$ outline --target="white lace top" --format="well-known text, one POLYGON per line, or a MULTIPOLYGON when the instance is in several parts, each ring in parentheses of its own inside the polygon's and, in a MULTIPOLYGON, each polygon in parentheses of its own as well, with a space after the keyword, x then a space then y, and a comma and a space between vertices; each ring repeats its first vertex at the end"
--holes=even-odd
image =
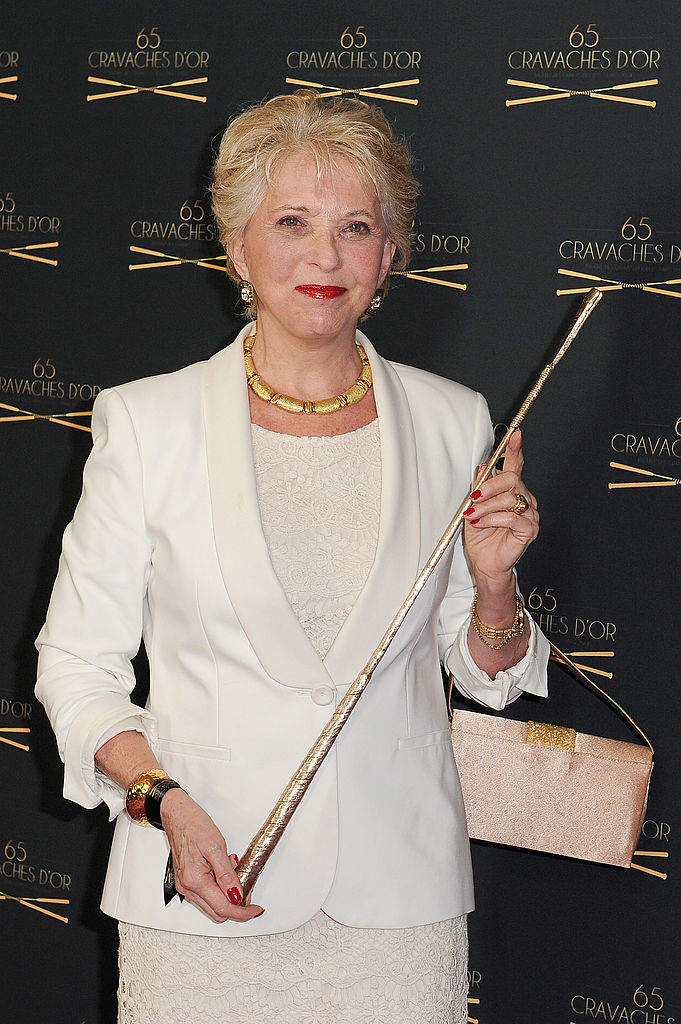
POLYGON ((330 437, 294 436, 277 433, 253 424, 252 433, 255 471, 262 523, 273 565, 291 606, 320 657, 326 655, 364 585, 375 556, 379 525, 381 478, 379 423, 375 421, 350 433, 330 437))

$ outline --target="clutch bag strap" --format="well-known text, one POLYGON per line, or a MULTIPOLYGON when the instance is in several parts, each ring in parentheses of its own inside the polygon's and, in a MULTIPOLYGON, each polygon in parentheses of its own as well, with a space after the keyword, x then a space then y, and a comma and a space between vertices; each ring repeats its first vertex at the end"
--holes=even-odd
MULTIPOLYGON (((554 660, 568 667, 584 682, 606 699, 624 717, 640 736, 650 749, 654 756, 654 749, 650 740, 644 731, 622 706, 604 690, 595 683, 563 652, 552 642, 548 640, 554 660)), ((452 700, 454 685, 454 678, 450 673, 448 695, 448 704, 450 717, 453 711, 452 700)), ((554 742, 550 745, 561 745, 554 742)), ((536 726, 541 723, 531 723, 536 726)), ((543 742, 540 738, 538 742, 543 742)))
POLYGON ((567 665, 579 678, 606 699, 611 705, 615 707, 640 735, 651 751, 654 755, 654 749, 648 736, 638 724, 619 703, 604 690, 594 682, 563 652, 555 645, 552 641, 548 640, 555 661, 567 665))

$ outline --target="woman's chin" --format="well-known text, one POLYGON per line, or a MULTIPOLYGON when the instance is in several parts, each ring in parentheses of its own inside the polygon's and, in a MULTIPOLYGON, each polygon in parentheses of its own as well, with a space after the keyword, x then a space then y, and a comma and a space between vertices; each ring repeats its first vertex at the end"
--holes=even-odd
POLYGON ((319 309, 314 311, 309 310, 294 320, 288 322, 287 327, 291 336, 301 339, 333 340, 345 337, 354 338, 357 324, 358 316, 339 315, 333 310, 319 309))

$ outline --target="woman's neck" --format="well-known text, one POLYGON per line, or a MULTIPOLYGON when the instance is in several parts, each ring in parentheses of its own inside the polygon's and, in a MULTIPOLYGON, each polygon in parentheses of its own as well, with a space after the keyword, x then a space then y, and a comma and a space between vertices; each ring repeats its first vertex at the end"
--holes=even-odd
MULTIPOLYGON (((273 390, 302 400, 318 400, 338 395, 352 386, 360 375, 362 365, 354 337, 338 339, 283 339, 274 332, 262 329, 262 324, 258 324, 252 354, 257 372, 273 390)), ((296 436, 332 436, 350 432, 373 421, 377 415, 372 387, 361 401, 328 414, 294 414, 281 409, 259 398, 249 389, 251 421, 270 430, 296 436)))
POLYGON ((361 371, 361 362, 357 349, 354 330, 351 335, 340 338, 295 338, 283 337, 280 333, 265 326, 259 321, 256 325, 257 338, 252 351, 253 358, 257 371, 270 387, 276 391, 305 400, 316 400, 342 393, 356 381, 361 371))

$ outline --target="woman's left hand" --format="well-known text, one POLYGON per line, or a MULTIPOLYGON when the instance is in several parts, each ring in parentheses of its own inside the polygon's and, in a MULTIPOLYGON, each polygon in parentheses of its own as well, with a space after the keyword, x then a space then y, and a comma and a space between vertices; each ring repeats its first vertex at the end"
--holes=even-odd
POLYGON ((539 528, 539 519, 536 500, 522 480, 523 458, 521 433, 517 429, 508 441, 503 472, 491 477, 479 487, 474 486, 472 507, 465 513, 465 547, 470 570, 476 585, 486 582, 493 584, 508 580, 511 571, 531 542, 536 538, 539 528), (509 510, 517 503, 518 496, 524 496, 528 504, 528 509, 520 515, 509 510))

